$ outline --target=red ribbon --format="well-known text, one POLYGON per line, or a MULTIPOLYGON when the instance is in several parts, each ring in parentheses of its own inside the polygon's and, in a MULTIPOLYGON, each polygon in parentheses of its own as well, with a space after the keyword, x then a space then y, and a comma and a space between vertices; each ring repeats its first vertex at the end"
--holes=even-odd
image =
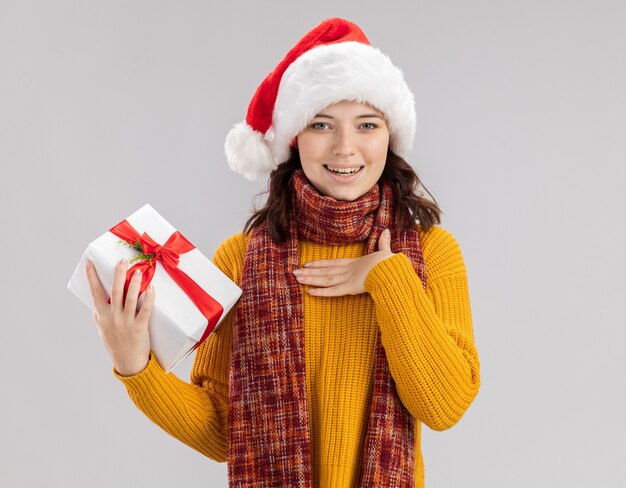
POLYGON ((214 329, 223 313, 223 307, 184 272, 178 268, 179 256, 196 248, 195 246, 176 230, 162 246, 157 243, 145 232, 141 235, 130 224, 126 219, 108 230, 130 244, 140 244, 144 254, 154 254, 153 258, 138 262, 128 269, 125 282, 123 296, 125 300, 130 280, 134 272, 138 269, 142 271, 142 279, 139 296, 146 290, 154 275, 156 267, 156 261, 160 261, 163 267, 180 288, 193 302, 207 320, 208 324, 202 336, 192 349, 196 349, 208 336, 214 329))

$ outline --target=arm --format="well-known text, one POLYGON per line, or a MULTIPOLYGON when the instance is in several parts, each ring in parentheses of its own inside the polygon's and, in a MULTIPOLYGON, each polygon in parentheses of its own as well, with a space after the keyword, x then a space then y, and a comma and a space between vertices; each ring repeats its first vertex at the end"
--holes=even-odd
MULTIPOLYGON (((172 373, 166 374, 152 355, 146 368, 138 374, 126 377, 119 374, 113 368, 113 373, 126 387, 129 395, 135 404, 145 415, 171 435, 215 461, 224 462, 227 456, 228 402, 228 382, 231 340, 231 322, 236 307, 233 307, 218 328, 203 343, 197 350, 189 383, 178 378, 172 373)), ((213 262, 233 281, 238 282, 242 260, 238 260, 244 251, 242 239, 236 234, 223 243, 213 256, 213 262)))
POLYGON ((365 287, 374 300, 383 343, 390 369, 402 402, 413 416, 435 430, 445 430, 457 423, 477 395, 480 384, 479 361, 474 341, 466 270, 458 244, 452 235, 442 228, 436 226, 421 236, 427 272, 427 290, 425 291, 407 256, 400 252, 380 262, 367 275, 365 287))

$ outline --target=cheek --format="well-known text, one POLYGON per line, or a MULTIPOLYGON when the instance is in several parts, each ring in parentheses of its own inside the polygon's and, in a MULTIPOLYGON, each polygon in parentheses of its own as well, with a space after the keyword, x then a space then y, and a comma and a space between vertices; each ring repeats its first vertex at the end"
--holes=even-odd
POLYGON ((389 138, 381 137, 380 139, 372 140, 368 146, 368 151, 371 157, 379 161, 386 161, 387 151, 388 153, 389 138))
POLYGON ((301 159, 310 159, 315 155, 313 150, 314 146, 308 138, 304 137, 300 137, 297 142, 298 142, 298 149, 301 159))
POLYGON ((302 144, 298 147, 301 163, 303 167, 308 166, 309 168, 313 168, 319 166, 321 162, 325 159, 324 152, 319 146, 309 144, 305 144, 303 148, 302 144))
POLYGON ((372 135, 366 139, 366 143, 369 148, 379 148, 381 149, 389 145, 390 136, 388 131, 382 131, 382 130, 372 135))
POLYGON ((381 139, 376 144, 372 144, 369 149, 370 151, 369 153, 370 161, 374 163, 373 168, 377 174, 378 179, 382 174, 386 164, 388 152, 388 139, 381 139))
POLYGON ((306 175, 310 179, 314 177, 319 171, 319 166, 318 159, 319 159, 313 150, 305 145, 305 147, 299 144, 298 149, 300 157, 301 166, 304 171, 306 175))

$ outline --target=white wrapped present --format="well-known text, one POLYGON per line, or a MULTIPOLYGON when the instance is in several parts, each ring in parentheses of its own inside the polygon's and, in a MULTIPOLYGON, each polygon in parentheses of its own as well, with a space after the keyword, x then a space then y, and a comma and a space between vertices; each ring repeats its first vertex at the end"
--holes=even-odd
MULTIPOLYGON (((101 282, 110 297, 116 264, 124 257, 130 262, 126 285, 135 268, 143 270, 142 290, 152 283, 156 291, 155 301, 149 321, 151 349, 162 368, 168 373, 187 356, 213 331, 217 328, 242 294, 242 290, 147 203, 126 219, 89 244, 66 287, 95 312, 85 268, 85 260, 90 259, 94 264, 101 282), (142 259, 132 260, 143 255, 142 259)), ((139 307, 144 303, 144 292, 138 300, 139 307)))

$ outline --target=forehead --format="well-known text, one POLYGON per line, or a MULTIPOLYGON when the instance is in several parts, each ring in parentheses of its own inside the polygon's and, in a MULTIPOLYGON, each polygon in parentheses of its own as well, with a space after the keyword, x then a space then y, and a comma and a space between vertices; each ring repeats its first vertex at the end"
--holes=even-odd
POLYGON ((323 109, 317 114, 333 114, 346 113, 350 114, 354 113, 356 115, 363 113, 375 113, 384 118, 384 114, 367 102, 354 101, 350 100, 343 100, 329 105, 323 109))

